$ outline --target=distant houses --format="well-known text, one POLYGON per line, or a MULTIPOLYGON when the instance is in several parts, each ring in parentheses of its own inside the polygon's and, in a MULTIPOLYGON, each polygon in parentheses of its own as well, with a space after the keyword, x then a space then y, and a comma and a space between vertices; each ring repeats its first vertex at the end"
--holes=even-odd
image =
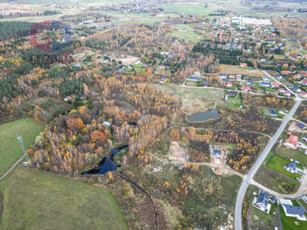
POLYGON ((197 82, 199 81, 199 78, 197 77, 191 77, 186 80, 197 82))

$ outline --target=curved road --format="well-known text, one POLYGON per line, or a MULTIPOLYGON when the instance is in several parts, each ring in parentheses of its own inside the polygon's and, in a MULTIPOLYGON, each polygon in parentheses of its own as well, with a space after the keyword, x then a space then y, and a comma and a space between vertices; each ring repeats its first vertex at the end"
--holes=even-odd
POLYGON ((248 187, 257 171, 271 150, 277 140, 296 111, 303 100, 299 98, 298 98, 296 103, 286 117, 283 122, 266 147, 249 172, 244 179, 242 183, 237 196, 235 212, 235 229, 238 230, 242 230, 242 208, 244 197, 248 187))

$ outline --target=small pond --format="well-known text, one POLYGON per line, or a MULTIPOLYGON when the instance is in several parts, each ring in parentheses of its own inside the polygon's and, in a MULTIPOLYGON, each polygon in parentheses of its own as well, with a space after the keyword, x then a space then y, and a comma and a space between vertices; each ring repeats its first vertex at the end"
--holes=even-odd
POLYGON ((217 119, 219 116, 218 110, 214 109, 211 109, 204 112, 201 112, 190 115, 187 120, 190 122, 202 122, 213 119, 217 119))
POLYGON ((116 171, 119 166, 114 161, 114 156, 116 156, 118 152, 127 147, 129 146, 127 145, 119 147, 113 149, 108 155, 108 156, 103 159, 96 167, 86 172, 82 173, 82 175, 93 174, 104 174, 110 171, 116 171))

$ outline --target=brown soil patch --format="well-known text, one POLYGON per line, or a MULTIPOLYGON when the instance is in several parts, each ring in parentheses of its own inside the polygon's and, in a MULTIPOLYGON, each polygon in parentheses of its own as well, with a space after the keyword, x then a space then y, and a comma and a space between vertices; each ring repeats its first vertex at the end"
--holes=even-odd
POLYGON ((169 159, 181 162, 185 162, 186 160, 186 154, 184 149, 180 146, 178 142, 175 142, 173 141, 170 146, 170 152, 169 159))

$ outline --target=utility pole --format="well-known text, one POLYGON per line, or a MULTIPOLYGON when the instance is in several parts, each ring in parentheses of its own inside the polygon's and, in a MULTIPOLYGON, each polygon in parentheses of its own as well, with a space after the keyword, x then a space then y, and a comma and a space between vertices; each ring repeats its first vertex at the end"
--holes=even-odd
POLYGON ((29 158, 27 154, 22 141, 22 137, 20 136, 18 137, 17 138, 22 148, 24 154, 27 160, 28 162, 29 160, 29 158))

